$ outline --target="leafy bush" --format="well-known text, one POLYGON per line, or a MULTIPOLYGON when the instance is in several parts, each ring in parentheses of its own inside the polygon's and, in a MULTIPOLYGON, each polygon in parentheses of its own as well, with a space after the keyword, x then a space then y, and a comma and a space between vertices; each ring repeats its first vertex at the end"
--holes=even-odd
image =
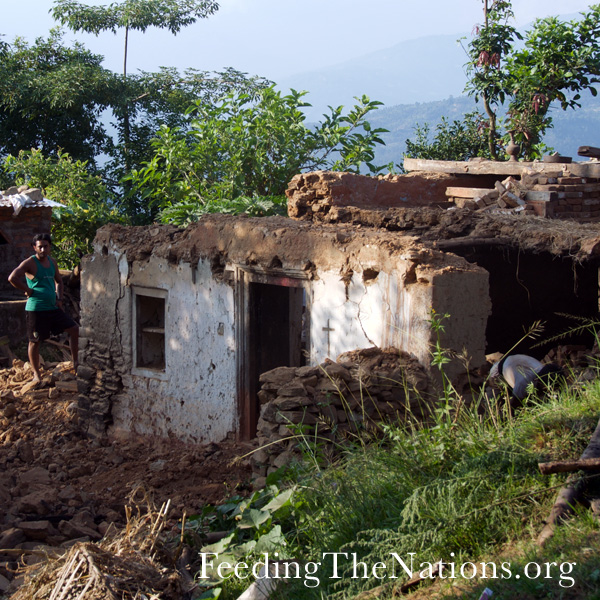
POLYGON ((123 223, 127 220, 119 213, 100 176, 90 172, 86 161, 74 160, 69 154, 59 151, 56 157, 44 156, 41 151, 36 149, 29 151, 22 151, 16 156, 9 155, 4 160, 3 169, 17 185, 26 183, 31 187, 38 187, 42 189, 45 197, 65 205, 65 208, 54 208, 53 213, 53 254, 61 267, 71 268, 78 263, 81 256, 92 251, 92 242, 98 228, 109 222, 119 222, 123 223))
POLYGON ((454 120, 451 124, 444 116, 436 128, 432 139, 429 124, 415 126, 415 140, 407 139, 405 157, 417 158, 433 160, 450 160, 463 161, 475 157, 491 158, 488 146, 486 123, 481 114, 475 111, 465 114, 462 120, 454 120))
POLYGON ((257 201, 249 203, 239 198, 282 197, 291 178, 301 171, 325 168, 358 172, 365 167, 373 173, 379 170, 373 163, 375 145, 384 143, 379 136, 384 130, 371 128, 364 116, 381 104, 364 96, 347 114, 342 114, 342 107, 335 109, 316 126, 310 129, 305 123, 303 92, 293 91, 287 96, 270 88, 258 91, 255 98, 247 94, 232 93, 216 104, 197 103, 191 112, 189 127, 162 127, 153 143, 154 156, 144 167, 133 171, 126 179, 132 194, 138 196, 155 212, 160 211, 162 220, 182 224, 205 212, 240 209, 246 213, 249 205, 258 205, 257 201))

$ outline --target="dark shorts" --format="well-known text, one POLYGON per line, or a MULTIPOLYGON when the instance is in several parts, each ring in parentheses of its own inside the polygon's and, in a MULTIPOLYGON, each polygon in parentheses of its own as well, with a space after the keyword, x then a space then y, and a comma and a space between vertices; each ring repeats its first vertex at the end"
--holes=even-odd
POLYGON ((60 309, 46 311, 26 311, 26 319, 28 338, 30 342, 35 342, 44 341, 52 335, 57 335, 72 327, 77 325, 65 312, 60 309))

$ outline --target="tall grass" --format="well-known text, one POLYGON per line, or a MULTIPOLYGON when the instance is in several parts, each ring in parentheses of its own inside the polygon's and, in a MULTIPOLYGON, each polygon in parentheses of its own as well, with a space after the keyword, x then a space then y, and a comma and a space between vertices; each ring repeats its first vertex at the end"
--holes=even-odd
MULTIPOLYGON (((320 561, 324 552, 345 552, 370 565, 388 558, 392 551, 403 557, 415 552, 415 563, 475 560, 514 540, 534 539, 565 476, 541 476, 537 466, 538 461, 560 458, 577 458, 588 442, 600 412, 600 383, 593 381, 585 387, 573 387, 541 399, 531 398, 519 412, 511 414, 504 399, 480 397, 468 404, 457 397, 451 398, 452 390, 445 388, 432 422, 427 425, 415 421, 387 426, 379 444, 354 448, 340 464, 307 478, 302 484, 299 498, 302 508, 286 526, 295 537, 287 554, 309 561, 320 561)), ((326 560, 321 569, 321 584, 312 590, 298 581, 283 587, 278 594, 282 598, 353 598, 358 592, 381 584, 381 580, 351 578, 350 565, 340 567, 341 579, 328 579, 332 564, 326 560)))

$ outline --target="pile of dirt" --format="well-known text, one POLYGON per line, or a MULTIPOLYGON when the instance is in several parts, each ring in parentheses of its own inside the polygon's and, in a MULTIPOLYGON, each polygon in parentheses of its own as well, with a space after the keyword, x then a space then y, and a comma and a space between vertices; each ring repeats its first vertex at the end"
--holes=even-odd
POLYGON ((215 504, 250 489, 250 472, 248 461, 232 461, 252 449, 232 440, 200 446, 189 446, 176 441, 129 437, 102 442, 85 438, 78 427, 77 383, 70 363, 48 364, 42 368, 43 383, 38 388, 31 384, 32 373, 28 364, 14 359, 12 368, 0 370, 0 473, 0 505, 5 509, 0 512, 0 594, 8 587, 23 552, 26 562, 36 560, 31 552, 38 546, 65 547, 77 541, 99 541, 113 522, 119 526, 125 523, 124 506, 133 488, 142 485, 158 505, 171 499, 170 518, 177 519, 184 513, 195 514, 205 503, 215 504))

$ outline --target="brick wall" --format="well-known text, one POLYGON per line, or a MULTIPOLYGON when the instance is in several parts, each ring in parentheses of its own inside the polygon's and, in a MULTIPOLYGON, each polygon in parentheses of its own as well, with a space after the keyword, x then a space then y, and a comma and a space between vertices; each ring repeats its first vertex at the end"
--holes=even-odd
POLYGON ((0 234, 2 238, 0 245, 0 292, 8 292, 14 290, 7 279, 11 271, 21 262, 33 253, 31 243, 33 236, 38 233, 50 232, 52 208, 40 206, 26 207, 15 217, 13 207, 0 206, 0 234))

